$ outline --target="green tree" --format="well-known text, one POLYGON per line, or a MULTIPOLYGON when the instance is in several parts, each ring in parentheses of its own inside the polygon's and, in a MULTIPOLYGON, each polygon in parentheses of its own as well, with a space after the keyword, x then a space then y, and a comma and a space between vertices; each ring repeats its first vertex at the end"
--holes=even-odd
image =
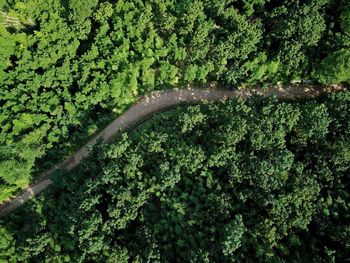
POLYGON ((350 80, 350 50, 346 49, 342 49, 330 54, 322 60, 316 69, 314 73, 314 78, 318 81, 323 84, 331 84, 343 82, 349 82, 350 80))

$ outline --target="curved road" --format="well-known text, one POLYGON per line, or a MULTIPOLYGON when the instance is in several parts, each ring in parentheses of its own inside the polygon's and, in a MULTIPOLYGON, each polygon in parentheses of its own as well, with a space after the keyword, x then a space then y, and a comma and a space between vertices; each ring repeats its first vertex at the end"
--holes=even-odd
POLYGON ((206 89, 193 89, 171 90, 159 92, 155 92, 149 95, 139 98, 132 107, 125 112, 89 141, 79 150, 73 155, 51 169, 42 174, 39 180, 27 188, 11 199, 1 204, 0 205, 0 218, 10 213, 27 201, 48 187, 53 182, 48 178, 52 172, 58 169, 65 169, 70 170, 76 167, 80 162, 88 153, 88 146, 92 145, 100 138, 106 142, 111 141, 119 131, 126 129, 139 122, 151 114, 181 103, 196 103, 206 101, 223 101, 232 98, 238 98, 245 99, 254 94, 265 96, 275 95, 279 99, 313 98, 326 93, 345 90, 345 87, 335 86, 324 87, 310 86, 290 86, 286 87, 273 87, 266 89, 260 89, 238 90, 233 91, 210 88, 206 89))

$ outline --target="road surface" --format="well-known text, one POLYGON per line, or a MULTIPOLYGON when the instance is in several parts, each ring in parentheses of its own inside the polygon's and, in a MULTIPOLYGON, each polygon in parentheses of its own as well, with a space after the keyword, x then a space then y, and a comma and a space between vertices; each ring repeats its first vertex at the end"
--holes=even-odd
POLYGON ((256 89, 234 90, 234 91, 211 88, 203 89, 192 89, 170 90, 159 92, 155 92, 149 95, 139 98, 131 108, 118 117, 99 133, 84 145, 81 149, 61 163, 56 165, 51 170, 47 171, 34 183, 29 187, 23 190, 11 199, 0 204, 0 218, 10 213, 42 191, 46 189, 52 182, 49 177, 52 172, 58 169, 62 169, 71 170, 79 165, 80 161, 88 154, 88 146, 93 145, 100 137, 105 142, 111 141, 119 132, 127 129, 138 123, 151 114, 182 103, 197 103, 205 101, 223 101, 232 98, 238 98, 245 99, 255 94, 266 96, 275 95, 279 100, 288 99, 313 98, 326 93, 344 90, 347 88, 340 86, 330 86, 326 87, 293 85, 286 87, 271 87, 267 89, 256 89))

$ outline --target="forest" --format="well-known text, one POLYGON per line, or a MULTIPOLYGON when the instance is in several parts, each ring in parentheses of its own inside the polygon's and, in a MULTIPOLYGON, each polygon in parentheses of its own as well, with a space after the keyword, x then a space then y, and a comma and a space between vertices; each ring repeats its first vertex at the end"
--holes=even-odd
POLYGON ((324 84, 350 82, 350 3, 345 0, 267 0, 135 0, 131 1, 79 0, 0 0, 0 174, 0 201, 5 200, 21 188, 25 187, 41 171, 72 153, 110 120, 131 105, 139 95, 146 94, 151 91, 219 81, 220 85, 234 89, 240 86, 258 85, 262 87, 272 83, 304 79, 324 84))
POLYGON ((255 97, 245 102, 234 100, 224 103, 213 103, 182 107, 157 115, 128 134, 123 133, 113 144, 98 143, 92 148, 90 154, 74 172, 60 171, 51 176, 56 183, 35 201, 11 214, 2 221, 0 254, 5 262, 346 262, 350 257, 350 117, 350 91, 331 95, 318 101, 280 102, 273 98, 264 99, 255 97))
MULTIPOLYGON (((237 100, 178 108, 156 116, 131 132, 120 136, 111 144, 98 143, 81 165, 71 172, 59 171, 52 175, 53 186, 31 202, 0 221, 0 262, 288 262, 346 262, 350 260, 350 188, 349 184, 350 164, 350 92, 342 92, 313 100, 279 101, 274 98, 255 97, 245 102, 237 100)), ((350 82, 350 2, 345 0, 61 0, 0 0, 0 205, 33 182, 45 171, 74 153, 101 129, 135 103, 139 97, 155 91, 205 86, 215 82, 219 88, 232 90, 256 88, 263 89, 278 83, 285 87, 295 80, 322 87, 329 85, 349 86, 350 82)))

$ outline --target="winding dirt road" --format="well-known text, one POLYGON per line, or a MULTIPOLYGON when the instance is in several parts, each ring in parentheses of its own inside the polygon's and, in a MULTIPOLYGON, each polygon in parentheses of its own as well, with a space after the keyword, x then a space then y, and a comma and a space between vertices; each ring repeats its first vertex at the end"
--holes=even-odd
POLYGON ((304 86, 293 85, 286 87, 273 87, 266 89, 260 89, 238 90, 233 91, 210 88, 206 89, 191 89, 171 90, 160 92, 156 92, 138 99, 133 106, 112 122, 104 129, 88 142, 79 150, 73 155, 51 169, 42 174, 39 180, 12 198, 12 199, 0 204, 0 218, 10 213, 42 191, 46 189, 53 182, 48 178, 52 172, 58 169, 64 169, 71 170, 79 165, 80 161, 88 154, 88 146, 93 145, 100 138, 106 142, 110 141, 121 131, 133 126, 134 124, 138 123, 151 114, 181 103, 197 103, 205 101, 223 101, 232 98, 238 98, 245 99, 254 94, 258 94, 264 96, 269 96, 274 95, 279 99, 313 98, 326 93, 346 90, 346 87, 336 86, 321 87, 313 86, 304 86))

